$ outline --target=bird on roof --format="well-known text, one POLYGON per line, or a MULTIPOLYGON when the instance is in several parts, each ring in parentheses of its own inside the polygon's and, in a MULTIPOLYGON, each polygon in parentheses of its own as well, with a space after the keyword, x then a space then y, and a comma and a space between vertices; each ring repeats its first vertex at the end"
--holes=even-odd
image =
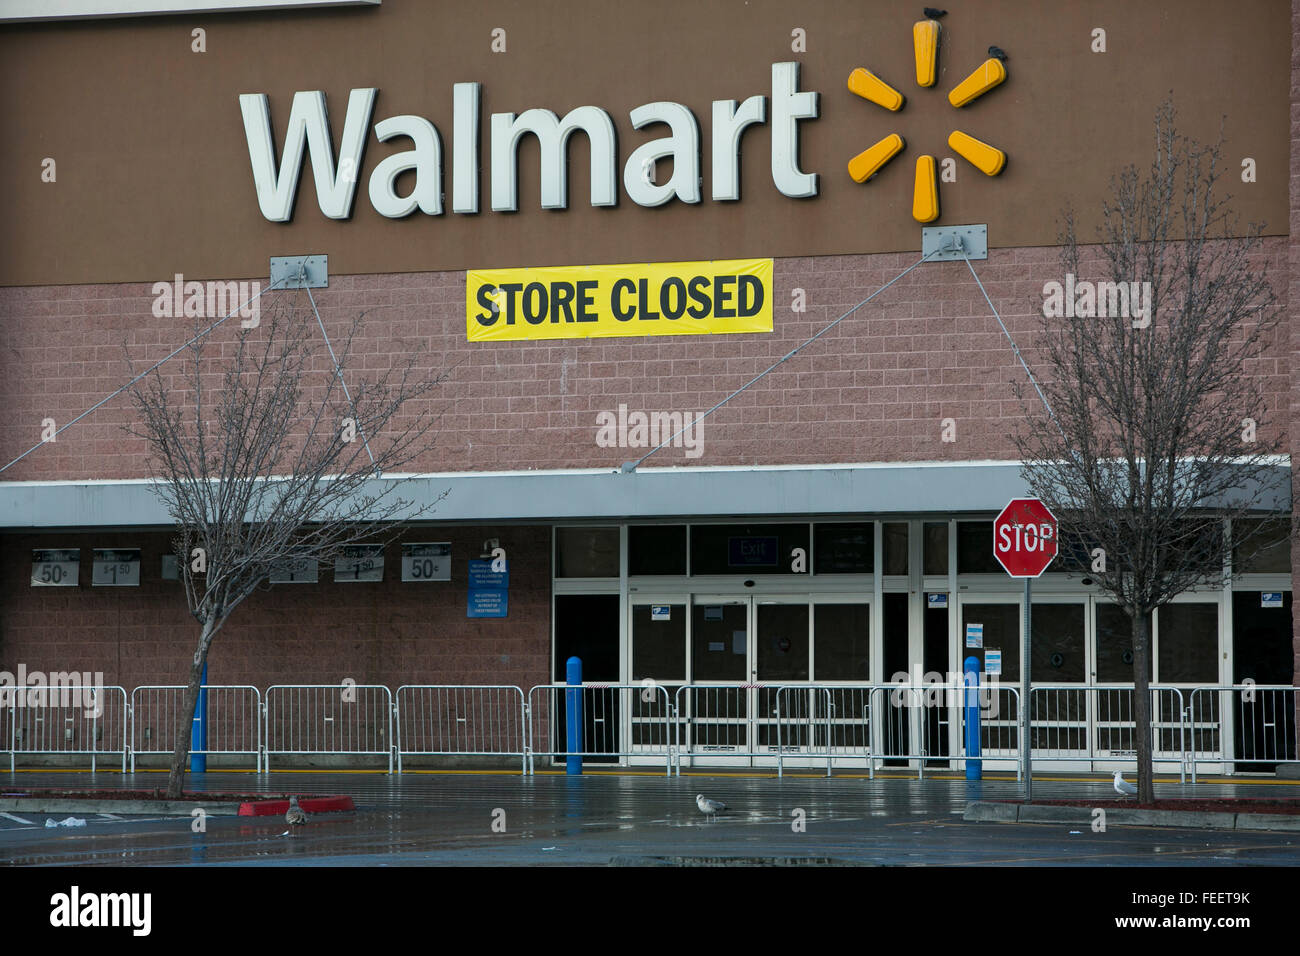
POLYGON ((939 19, 947 14, 947 10, 941 10, 931 7, 926 7, 922 9, 925 16, 930 19, 939 19))
POLYGON ((297 796, 290 796, 290 804, 285 816, 286 823, 292 827, 306 825, 308 818, 307 814, 299 807, 297 796))
POLYGON ((1000 48, 992 44, 988 49, 988 55, 991 57, 1005 62, 1008 58, 1007 54, 1000 48))
POLYGON ((1122 772, 1118 770, 1114 772, 1114 788, 1116 792, 1122 796, 1128 796, 1137 794, 1137 787, 1123 779, 1122 772))
POLYGON ((727 805, 720 801, 707 798, 702 794, 698 794, 696 800, 697 805, 701 812, 702 812, 711 819, 715 818, 719 814, 728 810, 727 805))

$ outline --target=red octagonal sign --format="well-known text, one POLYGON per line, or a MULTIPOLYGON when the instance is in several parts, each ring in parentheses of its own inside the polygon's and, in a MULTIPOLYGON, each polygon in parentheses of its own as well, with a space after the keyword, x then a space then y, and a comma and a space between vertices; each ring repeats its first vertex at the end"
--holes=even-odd
POLYGON ((995 519, 993 530, 995 558, 1013 578, 1035 578, 1041 576, 1056 555, 1058 547, 1056 518, 1040 500, 1035 498, 1018 498, 1009 502, 995 519))

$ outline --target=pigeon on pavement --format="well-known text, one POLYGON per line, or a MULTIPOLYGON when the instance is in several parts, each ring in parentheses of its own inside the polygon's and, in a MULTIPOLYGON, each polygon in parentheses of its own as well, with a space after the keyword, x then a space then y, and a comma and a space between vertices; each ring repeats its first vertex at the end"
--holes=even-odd
POLYGON ((1122 776, 1122 772, 1117 770, 1114 774, 1114 788, 1116 792, 1122 796, 1134 795, 1138 792, 1136 786, 1124 780, 1122 776))
POLYGON ((728 809, 727 805, 723 802, 707 798, 702 794, 698 794, 696 800, 698 808, 707 816, 712 819, 718 814, 724 812, 728 809))
POLYGON ((286 823, 292 827, 297 826, 305 825, 308 819, 307 814, 299 807, 297 796, 290 796, 290 805, 285 816, 286 823))

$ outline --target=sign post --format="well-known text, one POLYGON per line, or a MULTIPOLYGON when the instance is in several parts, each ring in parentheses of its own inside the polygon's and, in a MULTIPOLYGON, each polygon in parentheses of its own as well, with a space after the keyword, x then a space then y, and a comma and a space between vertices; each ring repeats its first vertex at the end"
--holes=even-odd
POLYGON ((1031 665, 1032 631, 1032 580, 1042 574, 1056 556, 1058 548, 1057 520, 1048 508, 1037 498, 1018 498, 1009 502, 994 520, 994 557, 1012 577, 1024 578, 1024 631, 1022 651, 1022 769, 1026 803, 1032 799, 1031 753, 1032 749, 1031 665))

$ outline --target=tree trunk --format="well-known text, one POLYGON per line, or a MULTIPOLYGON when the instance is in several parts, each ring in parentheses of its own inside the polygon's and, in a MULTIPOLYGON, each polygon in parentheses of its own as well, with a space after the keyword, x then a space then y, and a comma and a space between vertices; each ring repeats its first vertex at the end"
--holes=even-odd
POLYGON ((1154 802, 1151 725, 1151 694, 1149 689, 1150 639, 1148 614, 1129 607, 1132 624, 1132 641, 1134 676, 1134 736, 1137 765, 1138 803, 1147 804, 1154 802))
POLYGON ((166 797, 170 799, 178 799, 184 788, 185 766, 190 753, 193 718, 196 712, 204 666, 213 634, 210 624, 205 623, 200 638, 198 647, 193 658, 190 676, 181 713, 189 718, 177 730, 175 747, 171 759, 166 797))

